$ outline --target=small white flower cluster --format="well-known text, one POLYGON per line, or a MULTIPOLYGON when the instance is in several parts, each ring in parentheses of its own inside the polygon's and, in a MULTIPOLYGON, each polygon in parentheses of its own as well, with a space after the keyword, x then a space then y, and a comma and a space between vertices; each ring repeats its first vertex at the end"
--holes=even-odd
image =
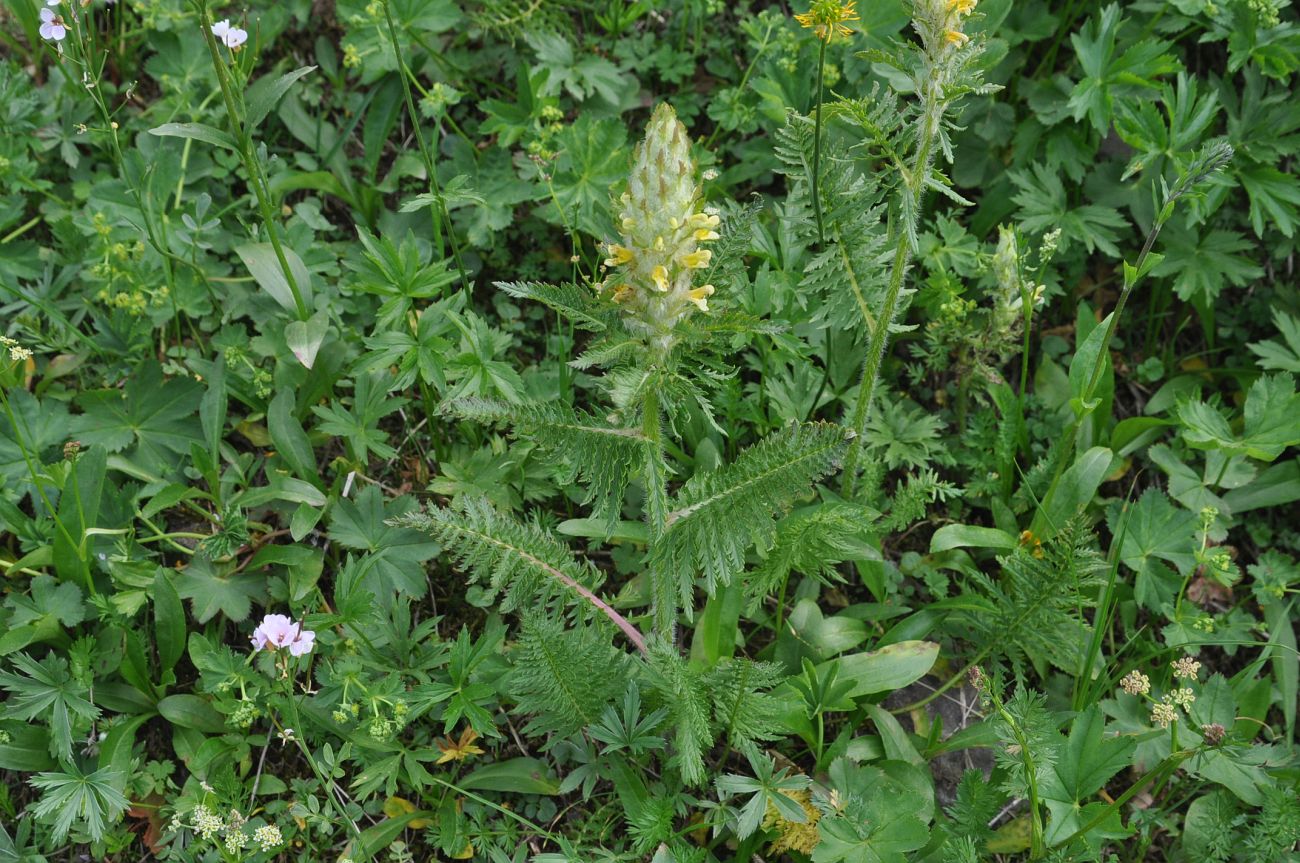
POLYGON ((10 360, 16 362, 24 362, 32 356, 32 351, 24 347, 17 341, 4 336, 0 336, 0 346, 8 350, 10 360))
MULTIPOLYGON (((1152 704, 1150 721, 1161 728, 1166 729, 1180 718, 1179 708, 1188 711, 1196 699, 1195 691, 1188 687, 1176 688, 1166 693, 1157 701, 1151 694, 1151 683, 1148 676, 1137 670, 1133 670, 1120 680, 1120 688, 1127 694, 1148 699, 1152 704)), ((1186 655, 1170 663, 1174 679, 1192 682, 1198 679, 1201 663, 1186 655)))
POLYGON ((233 51, 237 50, 247 41, 248 35, 246 30, 231 25, 228 19, 224 19, 211 25, 212 34, 229 49, 233 51))
POLYGON ((229 855, 237 857, 251 845, 261 852, 269 852, 283 845, 284 840, 279 827, 273 824, 266 824, 255 828, 251 837, 243 830, 248 820, 237 810, 232 809, 225 818, 205 804, 199 804, 191 810, 189 824, 184 820, 179 812, 174 815, 171 824, 171 830, 190 829, 201 840, 221 844, 229 855))

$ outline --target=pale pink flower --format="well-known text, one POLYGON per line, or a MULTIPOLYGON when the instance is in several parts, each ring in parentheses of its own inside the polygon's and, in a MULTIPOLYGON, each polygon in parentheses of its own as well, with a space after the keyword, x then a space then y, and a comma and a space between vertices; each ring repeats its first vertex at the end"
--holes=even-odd
POLYGON ((287 616, 269 613, 255 630, 251 639, 256 651, 267 649, 274 651, 286 647, 294 657, 307 654, 314 648, 315 631, 303 630, 301 622, 296 622, 287 616))
POLYGON ((40 9, 39 16, 41 23, 39 29, 41 37, 48 40, 59 42, 66 38, 67 29, 61 18, 50 7, 40 9))

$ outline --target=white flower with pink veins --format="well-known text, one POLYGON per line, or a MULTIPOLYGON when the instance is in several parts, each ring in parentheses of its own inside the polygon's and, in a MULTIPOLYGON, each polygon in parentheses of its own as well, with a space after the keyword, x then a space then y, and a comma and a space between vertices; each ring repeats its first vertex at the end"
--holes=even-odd
POLYGON ((296 622, 284 615, 271 614, 266 616, 253 633, 251 640, 256 651, 267 649, 274 651, 287 648, 290 654, 295 657, 307 654, 314 648, 315 631, 303 630, 301 622, 296 622))
POLYGON ((232 50, 238 49, 247 41, 248 35, 246 30, 236 27, 232 27, 228 19, 224 19, 211 25, 211 30, 214 36, 228 48, 232 50))

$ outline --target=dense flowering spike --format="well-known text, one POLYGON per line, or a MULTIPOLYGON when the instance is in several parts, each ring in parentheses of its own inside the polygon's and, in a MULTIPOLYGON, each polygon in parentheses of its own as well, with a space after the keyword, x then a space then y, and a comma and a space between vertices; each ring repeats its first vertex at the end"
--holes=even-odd
POLYGON ((713 286, 693 287, 691 271, 708 268, 713 254, 699 245, 718 239, 718 217, 704 211, 688 134, 669 104, 661 104, 654 112, 643 140, 637 147, 617 223, 621 228, 620 242, 607 244, 606 267, 621 268, 600 285, 626 312, 630 326, 666 346, 675 324, 696 310, 707 311, 706 298, 713 293, 713 286))

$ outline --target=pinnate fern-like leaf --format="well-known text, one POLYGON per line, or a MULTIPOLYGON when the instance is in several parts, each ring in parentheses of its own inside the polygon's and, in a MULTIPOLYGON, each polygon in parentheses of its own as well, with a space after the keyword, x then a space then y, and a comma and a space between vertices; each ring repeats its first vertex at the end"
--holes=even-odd
POLYGON ((611 531, 618 518, 623 496, 632 474, 644 465, 649 442, 639 430, 615 427, 563 405, 515 405, 493 400, 475 398, 458 400, 445 404, 442 410, 458 417, 486 424, 507 423, 517 434, 528 438, 549 452, 559 455, 570 467, 570 475, 565 481, 577 480, 586 486, 585 504, 591 504, 595 518, 604 520, 611 531))
POLYGON ((390 523, 425 531, 441 543, 458 567, 469 573, 471 582, 483 584, 488 590, 488 596, 504 613, 520 609, 539 609, 556 602, 605 615, 643 653, 647 646, 640 632, 594 593, 603 577, 592 564, 577 559, 568 547, 539 525, 515 519, 494 509, 485 499, 469 497, 454 508, 435 507, 402 515, 390 523))
POLYGON ((827 423, 796 424, 774 433, 741 453, 734 462, 715 471, 698 473, 685 484, 671 505, 666 520, 667 530, 652 551, 652 564, 676 579, 683 607, 690 608, 690 595, 697 577, 701 575, 710 594, 720 585, 727 585, 744 566, 746 551, 752 546, 769 542, 775 530, 774 516, 786 512, 793 502, 810 491, 814 483, 837 468, 852 435, 840 426, 827 423))
POLYGON ((614 316, 609 304, 601 301, 592 288, 574 283, 554 284, 535 282, 496 282, 496 287, 515 298, 532 300, 546 305, 573 321, 575 325, 588 330, 603 331, 609 328, 614 316))
POLYGON ((511 655, 515 663, 508 690, 517 699, 518 711, 532 717, 525 731, 531 735, 555 733, 566 735, 599 721, 603 712, 623 694, 626 685, 627 655, 615 649, 602 629, 595 627, 566 628, 558 621, 543 614, 529 612, 524 618, 521 637, 511 655))

